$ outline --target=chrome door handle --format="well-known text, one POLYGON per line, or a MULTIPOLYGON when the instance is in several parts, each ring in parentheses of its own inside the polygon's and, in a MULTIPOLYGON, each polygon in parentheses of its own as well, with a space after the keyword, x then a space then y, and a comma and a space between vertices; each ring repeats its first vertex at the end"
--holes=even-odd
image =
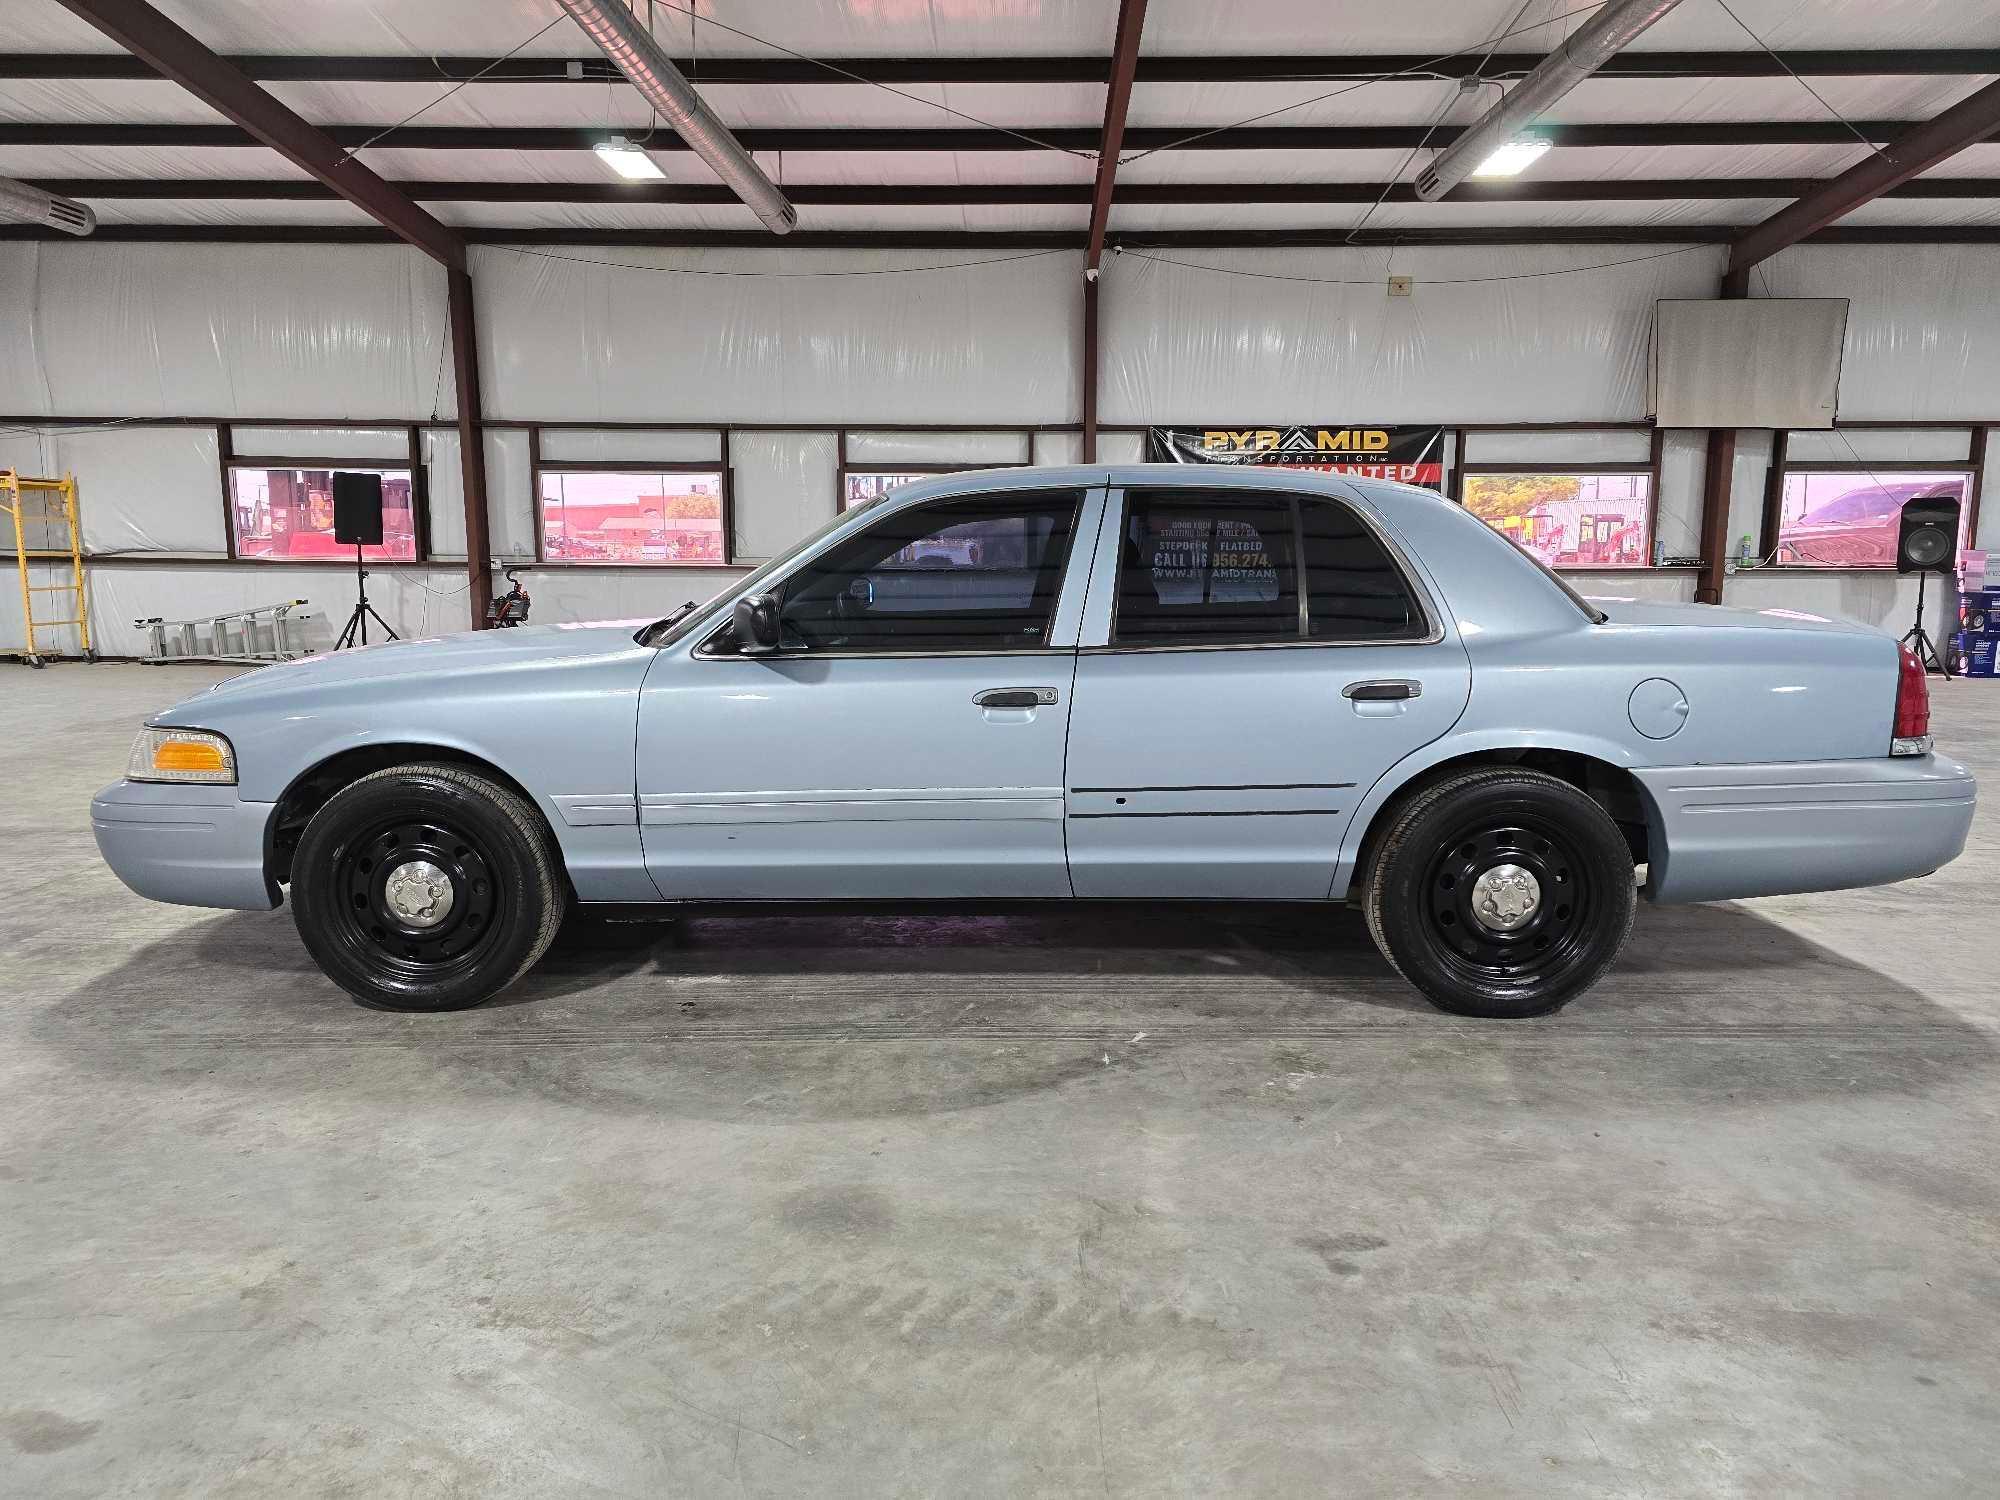
POLYGON ((1059 691, 1053 687, 1012 687, 987 689, 975 694, 973 701, 982 708, 1003 708, 1020 709, 1054 705, 1059 701, 1059 691))
POLYGON ((1343 697, 1357 701, 1396 701, 1414 698, 1421 695, 1421 682, 1409 679, 1381 679, 1348 684, 1340 691, 1343 697))

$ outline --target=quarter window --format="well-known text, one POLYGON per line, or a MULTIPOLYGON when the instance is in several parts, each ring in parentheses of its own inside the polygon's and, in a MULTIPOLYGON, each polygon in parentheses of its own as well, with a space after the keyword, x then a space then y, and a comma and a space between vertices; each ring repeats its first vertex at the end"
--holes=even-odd
POLYGON ((1074 493, 954 499, 897 511, 793 574, 780 588, 780 622, 787 649, 862 651, 987 652, 1042 648, 1046 643, 1067 562, 1079 503, 1074 493))
POLYGON ((1279 496, 1142 494, 1127 499, 1112 642, 1118 646, 1244 644, 1302 640, 1397 640, 1423 634, 1422 616, 1399 569, 1373 534, 1350 509, 1335 502, 1279 496))

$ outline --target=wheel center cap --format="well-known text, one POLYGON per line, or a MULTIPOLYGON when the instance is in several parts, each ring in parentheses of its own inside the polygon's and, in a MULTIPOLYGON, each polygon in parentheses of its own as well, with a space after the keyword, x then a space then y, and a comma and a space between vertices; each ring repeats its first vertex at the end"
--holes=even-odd
POLYGON ((1512 931, 1526 923, 1539 908, 1541 893, 1538 880, 1529 870, 1512 863, 1503 863, 1490 868, 1477 877, 1473 884, 1471 904, 1474 917, 1483 927, 1493 931, 1512 931))
POLYGON ((391 909, 402 922, 417 928, 430 928, 443 921, 452 908, 455 898, 452 882, 448 874, 430 861, 419 859, 406 862, 394 868, 385 879, 384 895, 391 909))

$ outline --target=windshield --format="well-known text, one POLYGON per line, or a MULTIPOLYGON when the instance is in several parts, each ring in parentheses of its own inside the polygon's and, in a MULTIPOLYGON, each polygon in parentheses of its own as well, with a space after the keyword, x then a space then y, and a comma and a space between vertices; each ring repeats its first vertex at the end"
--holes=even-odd
POLYGON ((766 581, 790 566, 803 554, 848 520, 877 506, 887 496, 880 496, 841 511, 800 540, 784 553, 766 562, 736 584, 723 587, 710 599, 670 625, 664 619, 646 627, 637 636, 639 643, 655 647, 666 646, 699 629, 719 611, 724 601, 745 592, 753 592, 766 581))

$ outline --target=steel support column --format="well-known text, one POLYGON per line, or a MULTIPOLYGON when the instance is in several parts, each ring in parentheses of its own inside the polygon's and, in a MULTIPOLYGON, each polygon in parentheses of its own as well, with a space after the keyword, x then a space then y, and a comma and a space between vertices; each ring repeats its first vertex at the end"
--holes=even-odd
POLYGON ((483 629, 492 594, 491 559, 477 345, 472 286, 469 274, 462 268, 447 269, 449 333, 451 339, 465 520, 467 565, 472 629, 483 629))

